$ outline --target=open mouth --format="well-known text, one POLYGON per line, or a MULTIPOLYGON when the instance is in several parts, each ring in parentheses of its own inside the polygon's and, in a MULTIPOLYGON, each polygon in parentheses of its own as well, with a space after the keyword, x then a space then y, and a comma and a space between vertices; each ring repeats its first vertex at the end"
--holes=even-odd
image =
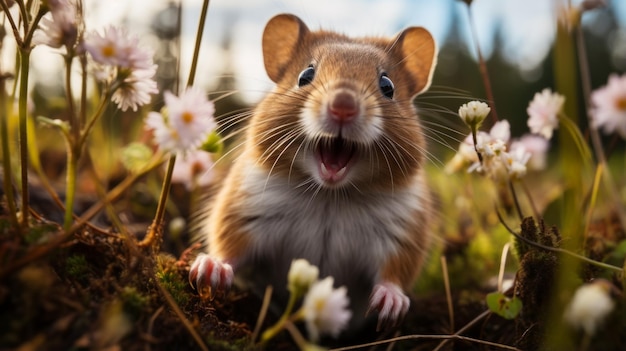
POLYGON ((328 183, 335 183, 339 182, 345 178, 356 156, 356 144, 341 137, 335 137, 326 139, 319 142, 317 149, 318 170, 321 178, 328 183))

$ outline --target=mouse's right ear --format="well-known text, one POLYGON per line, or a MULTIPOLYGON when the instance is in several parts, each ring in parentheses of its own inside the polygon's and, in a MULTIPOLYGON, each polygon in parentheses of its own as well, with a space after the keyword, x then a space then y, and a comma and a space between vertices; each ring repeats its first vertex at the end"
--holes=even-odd
POLYGON ((289 62, 295 56, 298 45, 309 31, 307 26, 297 16, 289 14, 281 14, 270 19, 265 28, 262 41, 264 63, 266 71, 271 80, 278 83, 284 74, 289 62))

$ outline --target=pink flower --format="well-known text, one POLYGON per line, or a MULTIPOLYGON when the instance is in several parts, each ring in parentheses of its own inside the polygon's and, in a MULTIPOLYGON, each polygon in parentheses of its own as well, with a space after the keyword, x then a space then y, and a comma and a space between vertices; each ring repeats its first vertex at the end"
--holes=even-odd
POLYGON ((198 187, 202 187, 210 184, 213 178, 213 174, 211 170, 214 164, 212 159, 210 153, 202 150, 195 150, 185 154, 181 158, 177 159, 174 168, 172 175, 172 183, 183 183, 187 190, 191 191, 198 187))
POLYGON ((522 148, 531 155, 526 165, 529 170, 541 170, 545 169, 546 165, 547 152, 549 145, 548 140, 540 136, 536 135, 526 134, 519 139, 512 142, 510 148, 511 152, 515 152, 518 148, 522 148))
POLYGON ((596 128, 602 127, 606 133, 619 133, 622 138, 626 138, 626 74, 620 76, 613 74, 609 77, 608 84, 592 92, 591 99, 594 106, 591 111, 592 125, 596 128))
POLYGON ((551 139, 554 129, 558 128, 558 115, 561 111, 565 100, 564 96, 557 93, 553 93, 548 87, 540 93, 536 93, 533 99, 529 104, 527 111, 529 118, 527 123, 532 133, 542 135, 547 139, 551 139))

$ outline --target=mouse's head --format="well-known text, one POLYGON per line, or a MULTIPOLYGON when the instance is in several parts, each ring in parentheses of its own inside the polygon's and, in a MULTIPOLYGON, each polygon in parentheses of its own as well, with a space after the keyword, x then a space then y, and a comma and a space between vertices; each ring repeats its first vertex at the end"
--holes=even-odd
POLYGON ((329 31, 311 31, 297 16, 282 14, 271 19, 265 29, 263 36, 263 52, 266 71, 278 87, 260 104, 252 121, 249 137, 253 139, 259 162, 274 174, 283 174, 299 184, 312 181, 314 185, 334 189, 352 185, 357 188, 372 187, 383 189, 406 183, 419 169, 424 158, 423 133, 412 103, 414 97, 429 87, 436 60, 436 48, 433 38, 427 30, 417 27, 407 28, 392 39, 372 38, 354 39, 329 31))

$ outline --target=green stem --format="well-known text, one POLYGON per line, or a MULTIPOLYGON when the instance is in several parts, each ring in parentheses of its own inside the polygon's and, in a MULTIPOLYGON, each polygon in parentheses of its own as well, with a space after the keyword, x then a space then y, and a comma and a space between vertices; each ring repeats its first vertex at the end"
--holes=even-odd
POLYGON ((0 78, 0 137, 2 141, 2 152, 4 187, 4 191, 7 201, 10 219, 14 227, 18 230, 20 229, 17 213, 13 187, 12 182, 11 155, 9 147, 8 118, 6 103, 6 94, 4 89, 5 77, 0 78))
POLYGON ((68 142, 68 159, 66 175, 66 193, 65 212, 64 223, 63 228, 68 232, 71 227, 73 220, 73 212, 74 202, 76 190, 76 185, 77 165, 79 156, 77 151, 73 146, 69 139, 68 142))
POLYGON ((168 195, 171 187, 171 181, 176 159, 175 155, 169 158, 168 164, 160 195, 154 220, 149 228, 145 237, 138 245, 142 247, 150 246, 160 234, 165 212, 168 195))
POLYGON ((204 0, 196 35, 195 45, 193 54, 191 67, 187 83, 187 86, 192 86, 194 82, 196 73, 201 41, 205 24, 209 4, 210 0, 204 0))
POLYGON ((20 87, 18 104, 19 114, 19 132, 21 175, 21 188, 22 204, 21 208, 22 218, 22 227, 25 228, 28 226, 29 202, 28 179, 28 171, 27 132, 27 108, 28 86, 29 72, 30 52, 31 54, 30 48, 22 48, 20 51, 21 55, 20 60, 20 87))
POLYGON ((76 142, 77 147, 82 148, 86 141, 86 139, 89 135, 95 124, 104 113, 109 100, 112 95, 113 91, 112 90, 104 93, 99 105, 94 115, 89 122, 80 135, 76 142))
POLYGON ((262 334, 261 339, 261 343, 264 344, 270 340, 274 337, 281 331, 285 328, 285 324, 288 320, 298 298, 298 294, 297 294, 292 291, 285 310, 281 317, 273 326, 269 328, 262 334))
POLYGON ((71 132, 73 136, 73 140, 76 141, 80 140, 80 134, 81 126, 79 125, 79 121, 75 113, 74 104, 71 85, 71 71, 73 59, 69 54, 65 58, 66 69, 65 72, 65 78, 66 100, 71 132))

